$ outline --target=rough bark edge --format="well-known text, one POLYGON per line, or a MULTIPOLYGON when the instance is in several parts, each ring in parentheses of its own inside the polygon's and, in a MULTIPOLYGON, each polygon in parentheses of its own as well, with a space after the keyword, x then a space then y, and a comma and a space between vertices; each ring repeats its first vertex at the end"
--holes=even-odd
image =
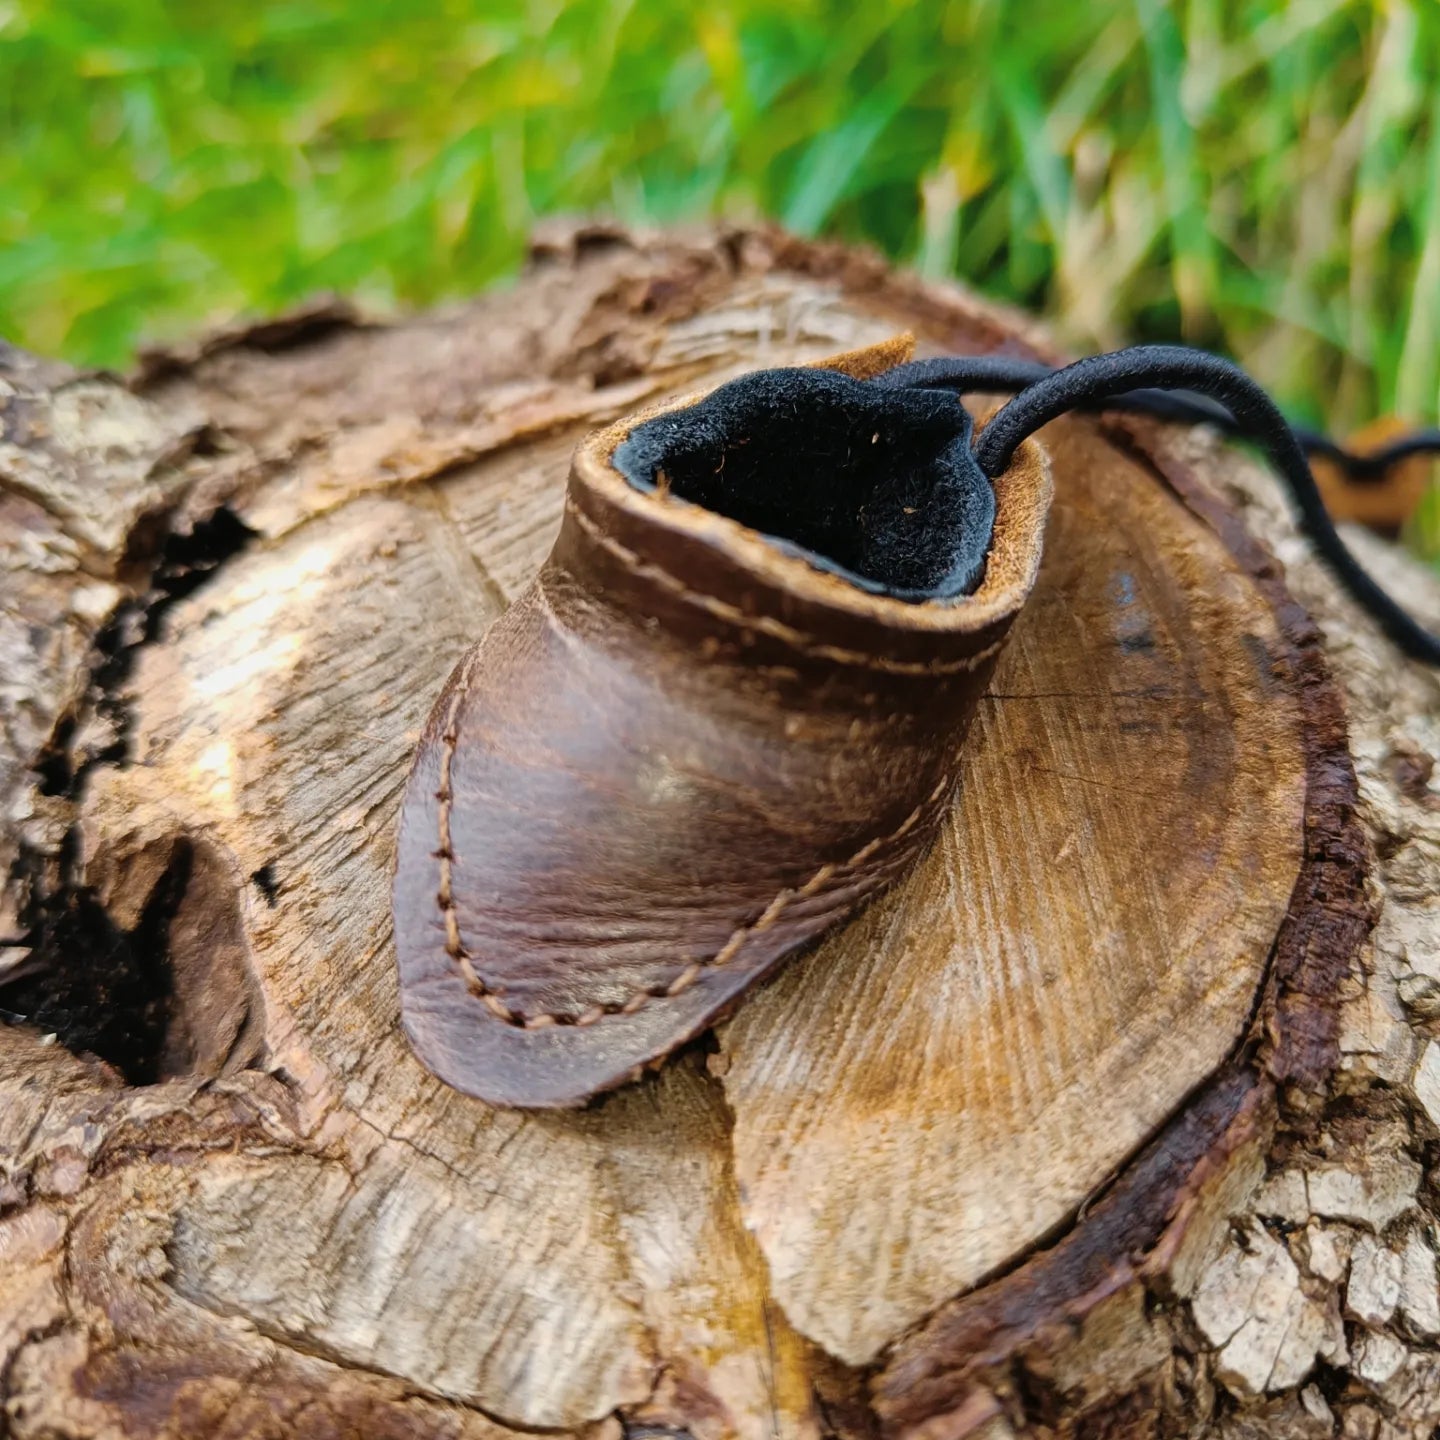
POLYGON ((872 1384, 872 1401, 887 1433, 964 1435, 970 1428, 966 1418, 987 1419, 973 1397, 980 1389, 1020 1394, 1013 1368, 1021 1353, 1039 1342, 1042 1349, 1059 1347, 1093 1308, 1142 1278, 1145 1255, 1170 1255, 1180 1246, 1203 1183, 1223 1170, 1237 1151, 1263 1133, 1274 1092, 1244 1066, 1236 1065, 1208 1086, 1135 1159, 1099 1202, 1053 1247, 1023 1261, 1017 1269, 936 1312, 897 1347, 872 1384), (950 1422, 937 1427, 930 1423, 943 1416, 950 1422))
POLYGON ((314 343, 340 330, 366 329, 370 323, 355 304, 342 297, 322 294, 269 318, 236 322, 205 333, 191 341, 177 344, 142 346, 138 352, 135 370, 126 380, 132 390, 140 394, 214 356, 233 349, 251 349, 273 352, 314 343))

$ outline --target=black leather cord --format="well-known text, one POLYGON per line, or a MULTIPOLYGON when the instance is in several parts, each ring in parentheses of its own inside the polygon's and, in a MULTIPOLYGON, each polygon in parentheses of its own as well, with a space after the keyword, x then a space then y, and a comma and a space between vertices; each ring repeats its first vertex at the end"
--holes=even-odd
POLYGON ((1163 419, 1216 425, 1224 434, 1260 445, 1290 491, 1303 529, 1319 554, 1353 596, 1405 653, 1433 665, 1440 665, 1440 637, 1423 627, 1363 568, 1336 531, 1310 469, 1306 451, 1334 460, 1359 480, 1379 479, 1388 466, 1411 455, 1440 453, 1440 430, 1418 430, 1365 457, 1353 454, 1326 437, 1290 426, 1263 389, 1235 364, 1210 353, 1181 346, 1139 346, 1085 359, 1058 370, 1034 362, 998 357, 959 357, 920 361, 894 368, 873 384, 977 392, 1019 392, 989 422, 976 440, 975 453, 981 467, 992 479, 1004 471, 1020 442, 1050 421, 1071 410, 1119 409, 1155 415, 1163 419))
MULTIPOLYGON (((874 384, 1004 393, 1017 392, 1057 372, 1054 368, 1038 362, 988 356, 928 359, 900 366, 876 378, 874 384)), ((1417 428, 1386 445, 1362 454, 1348 449, 1323 433, 1292 424, 1290 428, 1306 455, 1318 455, 1343 468, 1351 480, 1361 484, 1381 483, 1393 465, 1414 455, 1440 455, 1440 428, 1417 428)), ((1205 423, 1236 439, 1246 439, 1244 429, 1223 405, 1198 392, 1140 388, 1125 393, 1079 404, 1074 408, 1091 411, 1114 410, 1143 414, 1178 423, 1205 423)))

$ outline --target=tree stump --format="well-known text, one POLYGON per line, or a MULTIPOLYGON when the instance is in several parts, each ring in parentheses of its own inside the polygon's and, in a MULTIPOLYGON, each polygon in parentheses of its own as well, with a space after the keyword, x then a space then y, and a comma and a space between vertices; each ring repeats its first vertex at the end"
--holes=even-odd
MULTIPOLYGON (((971 780, 931 853, 901 885, 750 998, 733 1019, 645 1080, 570 1114, 497 1111, 442 1086, 419 1065, 400 1034, 388 896, 397 804, 423 717, 456 658, 524 587, 554 537, 571 448, 586 430, 661 397, 914 331, 923 353, 999 350, 1056 359, 1042 332, 959 291, 902 278, 868 257, 763 231, 646 236, 576 226, 543 238, 517 287, 403 325, 370 324, 337 303, 147 358, 130 383, 0 354, 0 783, 8 880, 0 911, 0 1284, 0 1392, 13 1436, 500 1436, 513 1432, 1000 1439, 1011 1434, 1427 1435, 1440 1420, 1440 1303, 1436 1274, 1440 1117, 1440 683, 1393 653, 1306 554, 1266 474, 1207 434, 1121 417, 1063 419, 1047 429, 1057 497, 1042 574, 969 739, 971 780)), ((1375 541, 1366 555, 1412 606, 1436 619, 1440 585, 1375 541)))

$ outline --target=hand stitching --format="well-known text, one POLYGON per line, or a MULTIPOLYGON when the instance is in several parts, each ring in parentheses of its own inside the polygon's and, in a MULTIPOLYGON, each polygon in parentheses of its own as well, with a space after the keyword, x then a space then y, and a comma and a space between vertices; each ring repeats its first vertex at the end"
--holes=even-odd
POLYGON ((870 840, 845 862, 826 862, 801 887, 782 889, 754 921, 735 930, 715 956, 689 962, 667 985, 638 990, 624 1001, 593 1005, 573 1016, 547 1012, 526 1017, 511 1009, 475 970, 472 958, 463 944, 452 890, 454 857, 451 832, 453 759, 459 740, 459 713, 468 692, 468 672, 457 686, 446 715, 438 791, 439 885, 436 898, 446 929, 446 952, 468 990, 496 1019, 516 1027, 536 1030, 556 1025, 588 1027, 613 1014, 632 1015, 653 1000, 672 999, 692 987, 706 970, 721 967, 733 961, 750 938, 771 928, 795 898, 808 898, 821 891, 839 870, 858 866, 886 844, 903 837, 919 822, 926 808, 936 803, 951 787, 953 775, 945 775, 926 798, 888 835, 870 840))
POLYGON ((663 568, 646 561, 621 542, 606 534, 591 517, 585 514, 570 496, 564 506, 591 538, 644 577, 710 613, 745 630, 771 635, 809 657, 857 665, 887 673, 914 675, 960 674, 977 668, 1001 649, 1003 639, 960 661, 927 663, 899 661, 820 643, 812 637, 770 617, 751 615, 717 597, 695 590, 663 568))

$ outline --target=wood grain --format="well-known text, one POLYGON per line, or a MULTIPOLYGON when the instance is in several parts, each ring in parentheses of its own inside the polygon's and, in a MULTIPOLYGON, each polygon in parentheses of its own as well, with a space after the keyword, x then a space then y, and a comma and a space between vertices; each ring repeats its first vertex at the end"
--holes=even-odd
POLYGON ((1039 587, 998 670, 967 756, 966 787, 937 848, 901 887, 745 1006, 724 1035, 745 1213, 770 1261, 778 1297, 804 1332, 851 1363, 865 1363, 942 1301, 1002 1267, 1073 1213, 1240 1040, 1299 867, 1305 782, 1295 705, 1271 673, 1278 660, 1274 617, 1218 541, 1139 471, 1074 423, 1051 427, 1057 502, 1039 587))

